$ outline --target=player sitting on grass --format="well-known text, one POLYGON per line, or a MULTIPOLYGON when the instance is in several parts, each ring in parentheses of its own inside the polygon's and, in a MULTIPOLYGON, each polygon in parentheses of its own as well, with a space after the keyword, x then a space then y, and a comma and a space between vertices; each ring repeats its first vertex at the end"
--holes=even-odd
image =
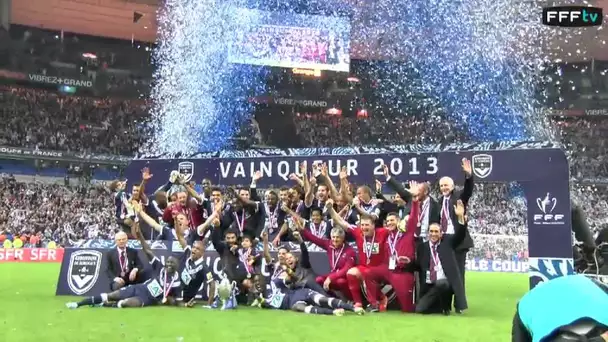
POLYGON ((121 308, 132 307, 141 307, 154 305, 160 303, 174 305, 176 302, 174 298, 180 294, 181 284, 178 270, 179 264, 179 260, 174 257, 167 258, 165 265, 155 256, 150 247, 141 234, 138 223, 133 224, 133 232, 138 238, 146 255, 150 261, 153 268, 154 274, 152 278, 141 284, 131 285, 110 293, 106 293, 86 298, 79 302, 70 302, 66 304, 67 308, 74 309, 87 305, 91 306, 111 304, 109 306, 121 308))

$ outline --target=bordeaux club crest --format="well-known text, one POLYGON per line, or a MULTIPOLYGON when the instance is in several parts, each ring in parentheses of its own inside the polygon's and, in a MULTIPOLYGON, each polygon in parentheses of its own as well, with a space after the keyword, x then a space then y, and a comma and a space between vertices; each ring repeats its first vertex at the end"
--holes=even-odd
POLYGON ((481 178, 485 178, 491 174, 493 167, 493 159, 491 155, 485 154, 479 154, 472 157, 472 168, 473 172, 477 177, 481 178))
POLYGON ((93 288, 98 278, 102 259, 102 253, 94 250, 80 250, 71 254, 69 262, 69 266, 67 276, 67 282, 70 289, 75 295, 83 295, 93 288))
POLYGON ((192 178, 194 174, 194 163, 192 162, 187 161, 185 162, 180 162, 178 165, 178 172, 184 176, 184 180, 185 182, 189 182, 192 178))

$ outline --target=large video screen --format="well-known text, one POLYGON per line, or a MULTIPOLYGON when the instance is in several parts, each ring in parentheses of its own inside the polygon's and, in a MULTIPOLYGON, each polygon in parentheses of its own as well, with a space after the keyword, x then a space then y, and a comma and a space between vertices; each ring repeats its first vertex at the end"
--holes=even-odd
POLYGON ((349 51, 350 39, 350 20, 346 17, 334 17, 273 12, 239 8, 234 13, 236 19, 240 24, 233 34, 233 38, 228 51, 228 60, 232 63, 273 66, 278 67, 315 69, 348 72, 350 63, 349 51))

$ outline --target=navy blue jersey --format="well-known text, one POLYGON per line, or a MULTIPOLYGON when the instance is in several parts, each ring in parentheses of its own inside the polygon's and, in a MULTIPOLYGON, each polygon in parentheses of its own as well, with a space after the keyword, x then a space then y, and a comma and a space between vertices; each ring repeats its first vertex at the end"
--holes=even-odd
POLYGON ((152 277, 144 282, 145 285, 150 295, 157 300, 162 300, 163 298, 168 296, 177 297, 181 294, 181 283, 179 273, 179 271, 172 275, 167 274, 166 269, 160 260, 156 257, 150 261, 153 270, 152 277))
POLYGON ((330 234, 333 227, 332 221, 328 220, 324 220, 319 224, 314 224, 314 223, 310 221, 306 222, 305 227, 305 229, 309 230, 314 236, 321 238, 330 238, 330 234))
POLYGON ((123 190, 114 193, 115 217, 120 220, 123 220, 127 218, 134 218, 135 214, 133 210, 128 203, 131 198, 130 194, 129 194, 123 190))
POLYGON ((288 296, 291 290, 290 291, 288 283, 285 279, 277 278, 271 281, 272 285, 270 289, 267 289, 264 297, 266 306, 267 306, 273 309, 289 310, 288 300, 288 296))
POLYGON ((180 262, 181 278, 183 294, 182 297, 184 301, 188 301, 196 296, 197 292, 202 288, 204 283, 208 284, 212 282, 216 279, 210 269, 206 264, 203 257, 202 257, 195 261, 191 259, 192 253, 191 246, 186 246, 180 262))
MULTIPOLYGON (((380 217, 381 211, 379 205, 373 200, 368 203, 360 202, 361 207, 366 213, 370 215, 374 215, 376 218, 380 217)), ((358 225, 360 218, 358 210, 352 209, 348 218, 347 222, 353 225, 358 225)))

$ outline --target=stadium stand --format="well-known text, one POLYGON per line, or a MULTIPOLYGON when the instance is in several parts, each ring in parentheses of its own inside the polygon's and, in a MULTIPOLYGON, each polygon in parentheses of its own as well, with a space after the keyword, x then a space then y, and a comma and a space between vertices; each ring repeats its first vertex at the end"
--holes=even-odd
MULTIPOLYGON (((118 177, 126 161, 137 153, 146 132, 149 104, 137 98, 141 89, 148 88, 151 81, 150 54, 151 46, 69 35, 61 38, 51 32, 16 26, 9 32, 0 30, 0 61, 0 117, 4 124, 0 131, 0 170, 3 174, 0 195, 0 242, 21 239, 26 245, 41 246, 52 241, 60 245, 69 244, 71 240, 109 237, 118 228, 113 220, 112 199, 103 182, 118 177), (92 89, 63 89, 38 83, 33 84, 23 75, 50 75, 92 82, 92 89), (20 149, 37 151, 32 158, 20 156, 20 149)), ((570 155, 574 197, 582 199, 592 228, 596 232, 608 226, 604 213, 608 208, 608 164, 606 160, 608 129, 608 83, 606 76, 607 63, 596 62, 564 67, 563 83, 571 86, 547 89, 553 99, 547 111, 570 155)), ((245 123, 234 147, 247 148, 263 146, 286 147, 356 146, 372 144, 448 143, 468 140, 466 134, 456 129, 448 122, 436 120, 435 115, 414 115, 402 118, 394 118, 379 111, 375 113, 357 111, 352 115, 327 115, 324 109, 298 108, 294 106, 282 120, 256 112, 256 117, 245 123), (288 124, 297 134, 297 138, 281 136, 288 124)), ((469 229, 473 232, 477 247, 471 256, 507 260, 526 260, 525 206, 515 184, 477 184, 472 201, 476 203, 471 212, 469 229)), ((319 82, 312 80, 311 94, 318 94, 319 82)), ((322 82, 339 83, 330 79, 322 82)), ((300 81, 292 80, 292 86, 300 81)))

